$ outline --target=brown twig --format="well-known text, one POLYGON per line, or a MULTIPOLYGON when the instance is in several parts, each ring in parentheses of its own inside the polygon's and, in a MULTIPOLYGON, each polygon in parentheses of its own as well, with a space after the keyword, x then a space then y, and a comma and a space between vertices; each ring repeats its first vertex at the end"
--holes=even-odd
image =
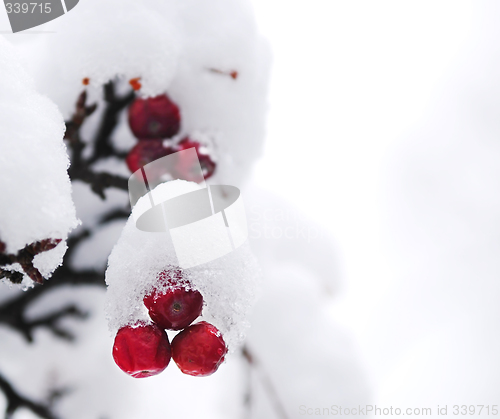
POLYGON ((208 70, 213 73, 214 73, 231 77, 234 81, 235 80, 237 79, 239 75, 238 71, 234 70, 229 71, 225 71, 215 68, 209 68, 208 70))

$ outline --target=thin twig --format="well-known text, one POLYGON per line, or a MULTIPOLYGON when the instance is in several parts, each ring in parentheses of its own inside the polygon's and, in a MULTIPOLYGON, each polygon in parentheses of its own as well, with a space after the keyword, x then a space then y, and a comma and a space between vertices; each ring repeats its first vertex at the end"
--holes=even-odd
POLYGON ((262 383, 269 397, 276 412, 281 419, 289 419, 289 417, 284 406, 272 381, 262 365, 257 359, 253 353, 249 349, 248 345, 244 345, 242 349, 242 354, 245 359, 251 367, 252 366, 258 372, 262 383))
POLYGON ((48 329, 57 336, 71 341, 73 337, 71 333, 63 329, 58 325, 58 321, 62 318, 67 316, 83 319, 87 314, 73 305, 68 306, 36 320, 29 320, 26 314, 27 309, 30 304, 41 295, 49 290, 68 285, 90 285, 105 286, 104 275, 93 271, 75 272, 67 268, 61 267, 53 276, 50 281, 46 282, 43 286, 38 285, 31 289, 4 303, 0 308, 0 323, 4 324, 17 331, 29 342, 33 342, 33 331, 37 328, 43 327, 48 329))
POLYGON ((7 404, 5 416, 5 419, 10 419, 18 409, 23 408, 29 409, 31 411, 42 418, 47 419, 56 419, 56 416, 50 411, 49 407, 41 403, 35 402, 19 394, 9 382, 0 374, 0 388, 4 394, 7 400, 7 404))

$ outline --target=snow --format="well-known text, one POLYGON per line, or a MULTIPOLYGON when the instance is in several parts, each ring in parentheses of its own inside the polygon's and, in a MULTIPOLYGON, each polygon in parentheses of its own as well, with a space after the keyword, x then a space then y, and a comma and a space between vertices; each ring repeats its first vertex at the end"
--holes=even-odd
MULTIPOLYGON (((62 116, 53 102, 35 91, 34 82, 23 67, 15 50, 4 38, 0 36, 0 125, 2 132, 2 139, 0 143, 0 229, 0 239, 5 242, 9 253, 15 253, 26 245, 44 239, 64 239, 55 249, 40 254, 35 257, 34 264, 46 279, 61 262, 65 251, 65 240, 70 230, 77 226, 74 206, 71 197, 71 187, 67 173, 69 162, 63 141, 64 123, 62 116)), ((29 286, 33 281, 25 276, 23 286, 29 286)))
POLYGON ((152 95, 165 89, 170 83, 176 71, 176 67, 182 43, 179 32, 179 18, 174 1, 154 1, 138 2, 130 0, 88 0, 78 5, 78 10, 55 21, 49 26, 58 32, 48 39, 47 55, 53 68, 59 70, 62 77, 61 83, 79 86, 84 78, 89 78, 92 86, 100 86, 119 75, 128 81, 140 76, 143 94, 152 95), (92 25, 92 36, 89 36, 89 25, 92 25))
MULTIPOLYGON (((167 233, 141 231, 136 226, 136 211, 142 212, 144 206, 149 204, 149 195, 139 199, 122 233, 109 258, 109 264, 106 273, 106 281, 108 285, 107 302, 107 313, 112 333, 116 333, 119 328, 128 324, 134 324, 139 321, 150 322, 147 311, 142 301, 145 295, 153 291, 155 287, 162 289, 158 276, 162 271, 179 267, 174 243, 167 233)), ((203 315, 199 320, 205 320, 215 325, 221 332, 229 348, 234 351, 244 338, 244 331, 248 326, 247 317, 254 301, 260 271, 254 257, 247 244, 226 255, 206 263, 182 270, 184 279, 188 280, 191 286, 202 294, 204 301, 203 315)), ((161 202, 189 192, 199 190, 200 186, 192 182, 176 180, 158 185, 151 193, 156 199, 161 196, 161 202)), ((217 244, 210 240, 211 247, 204 250, 211 251, 217 244)))

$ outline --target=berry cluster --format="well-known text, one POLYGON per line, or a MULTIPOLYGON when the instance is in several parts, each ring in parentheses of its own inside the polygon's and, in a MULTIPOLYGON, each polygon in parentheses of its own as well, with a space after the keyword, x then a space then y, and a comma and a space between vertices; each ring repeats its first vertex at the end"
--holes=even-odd
MULTIPOLYGON (((170 139, 179 133, 181 120, 179 107, 165 94, 150 98, 136 98, 129 108, 128 118, 130 129, 140 141, 129 151, 126 162, 131 172, 135 172, 148 163, 176 152, 195 147, 204 178, 208 179, 214 173, 216 166, 204 147, 198 142, 186 137, 176 144, 170 139)), ((192 174, 195 162, 189 161, 185 157, 178 161, 171 175, 179 177, 185 180, 197 181, 196 177, 192 174)))
POLYGON ((143 301, 154 324, 139 323, 135 325, 122 327, 117 333, 113 348, 113 357, 118 367, 131 376, 137 378, 147 377, 158 374, 166 368, 172 358, 183 373, 194 376, 207 376, 213 374, 224 360, 227 348, 221 334, 216 327, 204 321, 191 325, 193 321, 201 315, 203 306, 203 296, 196 290, 192 289, 188 281, 184 280, 181 269, 172 269, 161 272, 158 276, 159 287, 155 288, 152 292, 144 297, 143 301), (171 345, 164 329, 177 331, 181 330, 174 338, 171 345))

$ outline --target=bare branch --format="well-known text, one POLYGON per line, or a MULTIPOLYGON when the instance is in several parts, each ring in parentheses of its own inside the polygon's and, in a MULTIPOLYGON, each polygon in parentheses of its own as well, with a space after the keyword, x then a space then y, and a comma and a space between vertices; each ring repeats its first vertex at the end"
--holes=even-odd
POLYGON ((111 187, 126 191, 128 187, 128 178, 104 172, 95 172, 90 166, 99 159, 118 154, 112 145, 110 136, 116 127, 119 113, 132 101, 135 96, 133 92, 123 97, 116 97, 113 81, 104 86, 106 106, 102 118, 100 127, 93 142, 94 147, 92 156, 88 159, 83 159, 83 152, 85 145, 80 136, 80 129, 87 117, 93 113, 98 105, 94 104, 87 107, 86 101, 87 97, 86 91, 82 92, 77 100, 75 112, 71 120, 66 123, 66 132, 65 136, 72 152, 71 165, 68 171, 71 180, 80 180, 90 185, 93 192, 105 199, 104 191, 111 187))
POLYGON ((116 127, 118 122, 118 117, 120 113, 126 106, 132 102, 135 97, 135 93, 132 91, 122 97, 117 97, 116 95, 114 83, 111 81, 104 86, 104 98, 106 102, 106 107, 104 111, 100 126, 95 138, 93 154, 87 163, 91 164, 99 159, 99 158, 111 156, 116 154, 114 148, 111 143, 111 135, 116 127))
POLYGON ((32 401, 18 393, 10 383, 0 374, 0 388, 4 394, 7 400, 7 404, 5 416, 6 419, 10 419, 17 410, 21 408, 26 408, 42 418, 47 419, 57 419, 55 415, 50 411, 49 407, 43 404, 32 401))
POLYGON ((126 208, 120 209, 119 208, 111 210, 111 211, 103 215, 99 222, 101 224, 108 223, 108 222, 120 219, 125 219, 129 217, 131 212, 130 207, 126 208))

